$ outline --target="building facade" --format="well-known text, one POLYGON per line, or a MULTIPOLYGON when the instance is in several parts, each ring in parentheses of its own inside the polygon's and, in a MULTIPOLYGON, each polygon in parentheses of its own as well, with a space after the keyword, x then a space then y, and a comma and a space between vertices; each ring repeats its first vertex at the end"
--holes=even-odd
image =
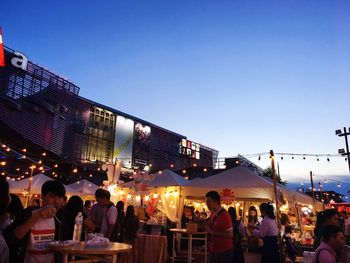
POLYGON ((23 137, 70 162, 76 163, 81 162, 102 163, 119 161, 126 170, 151 164, 154 170, 169 168, 176 170, 194 166, 212 168, 218 155, 218 151, 190 141, 186 137, 120 111, 79 96, 79 87, 65 78, 28 60, 27 56, 19 52, 5 48, 6 67, 0 67, 0 122, 14 130, 23 137))

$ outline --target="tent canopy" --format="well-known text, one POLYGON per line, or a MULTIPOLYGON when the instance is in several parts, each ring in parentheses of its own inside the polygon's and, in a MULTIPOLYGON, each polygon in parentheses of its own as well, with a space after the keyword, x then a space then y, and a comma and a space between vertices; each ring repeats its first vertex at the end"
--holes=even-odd
POLYGON ((67 185, 66 188, 67 194, 72 195, 90 196, 90 195, 94 196, 97 189, 99 189, 99 186, 96 185, 85 179, 84 179, 77 182, 67 185))
POLYGON ((155 177, 153 181, 150 182, 149 186, 152 187, 158 187, 177 186, 184 186, 189 184, 189 181, 185 179, 181 176, 174 172, 168 169, 166 169, 162 171, 160 175, 159 173, 154 174, 155 177))
POLYGON ((242 166, 236 167, 200 180, 194 180, 190 182, 184 190, 186 196, 205 196, 206 192, 213 190, 220 191, 224 189, 228 189, 233 190, 236 197, 243 198, 257 198, 262 199, 273 200, 273 191, 271 183, 268 182, 259 176, 255 174, 246 168, 242 166))
POLYGON ((227 187, 244 188, 249 188, 253 187, 260 188, 270 188, 271 184, 255 174, 243 166, 239 166, 234 168, 227 170, 201 180, 194 180, 190 182, 189 186, 198 187, 202 187, 223 188, 227 187))
MULTIPOLYGON (((43 184, 47 181, 54 180, 43 174, 37 174, 32 177, 31 188, 30 194, 41 194, 41 189, 43 184)), ((9 182, 10 186, 10 192, 13 193, 21 193, 26 190, 28 190, 29 184, 29 178, 28 178, 18 181, 11 181, 9 182)))
MULTIPOLYGON (((168 169, 165 169, 159 173, 151 174, 154 176, 154 180, 153 180, 147 185, 150 187, 159 187, 178 186, 185 186, 189 184, 189 181, 185 179, 181 176, 174 172, 168 169)), ((131 188, 135 186, 135 182, 131 181, 120 186, 127 188, 131 188)))

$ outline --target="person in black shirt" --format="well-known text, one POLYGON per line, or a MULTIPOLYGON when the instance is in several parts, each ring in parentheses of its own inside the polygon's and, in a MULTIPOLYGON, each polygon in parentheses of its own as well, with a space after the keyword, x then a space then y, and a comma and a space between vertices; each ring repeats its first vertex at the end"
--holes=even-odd
POLYGON ((124 242, 127 243, 131 244, 134 242, 137 235, 137 232, 139 228, 139 220, 137 216, 135 215, 134 206, 130 205, 127 207, 124 225, 123 231, 124 229, 124 242))
MULTIPOLYGON (((78 212, 82 212, 83 210, 83 200, 78 196, 72 196, 68 201, 64 207, 63 210, 63 218, 61 227, 60 232, 60 239, 63 240, 72 240, 73 238, 73 234, 75 222, 75 218, 78 214, 78 212)), ((86 218, 85 216, 84 219, 86 218)))

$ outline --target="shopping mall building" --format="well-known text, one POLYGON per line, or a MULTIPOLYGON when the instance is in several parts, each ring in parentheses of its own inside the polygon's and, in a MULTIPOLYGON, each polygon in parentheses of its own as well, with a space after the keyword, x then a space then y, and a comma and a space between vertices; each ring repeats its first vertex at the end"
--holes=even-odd
POLYGON ((120 161, 125 169, 131 169, 151 164, 154 170, 169 168, 177 170, 192 166, 213 168, 216 159, 218 155, 218 151, 190 141, 184 136, 168 130, 138 118, 79 96, 79 87, 67 79, 31 62, 28 57, 20 52, 5 48, 6 67, 0 67, 0 123, 13 130, 19 135, 35 144, 69 162, 76 163, 82 162, 101 163, 120 161))

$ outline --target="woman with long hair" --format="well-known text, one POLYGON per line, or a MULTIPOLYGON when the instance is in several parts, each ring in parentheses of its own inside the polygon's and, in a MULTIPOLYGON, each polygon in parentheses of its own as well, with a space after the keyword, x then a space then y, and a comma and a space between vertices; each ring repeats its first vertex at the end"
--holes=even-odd
POLYGON ((127 208, 125 217, 123 231, 124 229, 124 241, 127 243, 133 243, 135 240, 139 226, 139 220, 137 216, 135 214, 134 206, 130 205, 127 208))
POLYGON ((260 236, 263 240, 263 245, 261 263, 281 263, 280 253, 279 248, 278 241, 278 237, 279 231, 275 220, 274 209, 272 205, 267 203, 262 203, 260 206, 261 216, 262 214, 263 219, 260 226, 260 236))
POLYGON ((253 232, 259 228, 258 214, 257 210, 255 206, 250 206, 248 212, 248 213, 247 232, 248 236, 253 236, 253 232))
POLYGON ((116 232, 117 234, 116 241, 122 243, 124 239, 123 237, 123 233, 122 228, 125 220, 124 203, 123 201, 118 201, 116 207, 118 212, 116 224, 116 232))
POLYGON ((63 240, 72 240, 73 236, 75 222, 75 218, 78 214, 78 212, 83 212, 83 200, 78 196, 72 196, 68 201, 64 207, 63 210, 63 219, 61 224, 60 233, 60 239, 63 240))
POLYGON ((339 215, 337 211, 333 209, 326 209, 326 210, 319 212, 318 211, 314 232, 315 238, 313 246, 314 250, 318 249, 317 248, 320 244, 322 236, 323 228, 327 225, 335 225, 339 226, 339 215))
POLYGON ((133 247, 132 252, 127 254, 127 262, 136 262, 137 255, 137 251, 136 242, 137 232, 139 228, 139 220, 137 216, 135 214, 134 206, 130 205, 127 208, 124 222, 123 227, 123 235, 124 243, 130 244, 133 247))
POLYGON ((250 206, 248 210, 248 220, 246 228, 247 237, 248 241, 248 251, 251 252, 260 252, 260 248, 258 244, 258 238, 257 236, 258 230, 260 226, 258 219, 258 212, 256 207, 254 206, 250 206))

